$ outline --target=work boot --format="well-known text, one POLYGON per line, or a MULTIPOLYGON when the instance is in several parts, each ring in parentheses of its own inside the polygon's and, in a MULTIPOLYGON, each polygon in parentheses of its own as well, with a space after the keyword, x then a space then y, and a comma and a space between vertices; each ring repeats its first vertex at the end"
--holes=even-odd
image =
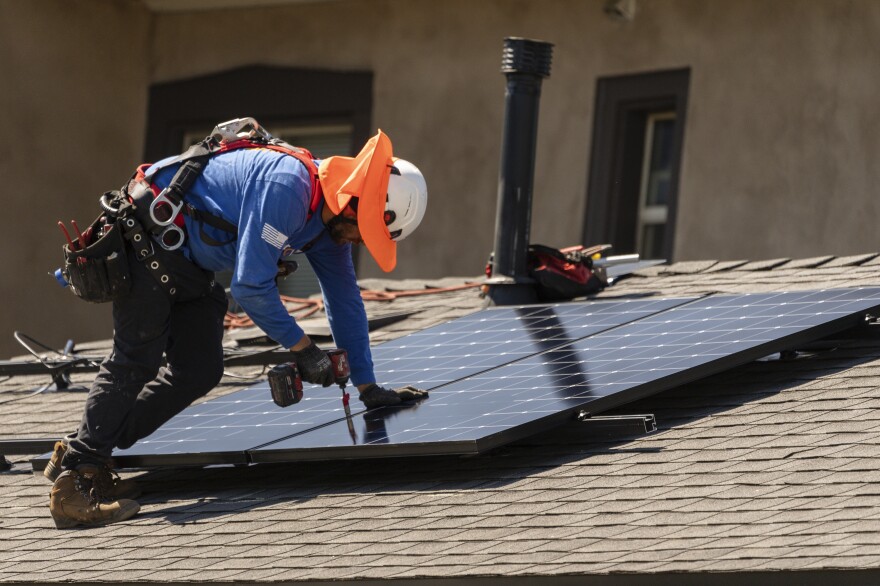
POLYGON ((57 441, 54 446, 52 454, 49 462, 43 471, 43 475, 48 479, 54 483, 57 478, 60 474, 62 470, 62 461, 68 447, 61 441, 57 441))
MULTIPOLYGON (((99 473, 98 480, 101 485, 101 494, 110 502, 122 499, 134 499, 141 495, 141 489, 134 480, 122 478, 112 470, 112 459, 108 467, 99 467, 99 473)), ((54 483, 62 472, 62 461, 67 450, 67 445, 59 440, 55 445, 49 462, 43 472, 44 476, 54 483)))
POLYGON ((50 511, 57 528, 61 529, 74 527, 78 525, 101 526, 129 519, 139 512, 140 505, 133 500, 123 499, 107 503, 102 497, 99 480, 100 468, 96 466, 84 465, 75 470, 68 470, 61 473, 53 485, 50 495, 50 511))

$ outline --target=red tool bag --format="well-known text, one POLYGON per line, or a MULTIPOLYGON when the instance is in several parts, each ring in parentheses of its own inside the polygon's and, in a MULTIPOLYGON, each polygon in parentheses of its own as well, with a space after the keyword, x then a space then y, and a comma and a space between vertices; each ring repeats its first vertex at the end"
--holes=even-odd
POLYGON ((538 298, 544 302, 568 300, 599 292, 608 285, 603 270, 594 270, 592 256, 608 248, 603 245, 587 248, 580 246, 569 247, 561 250, 533 243, 528 250, 529 275, 535 280, 535 287, 538 298))

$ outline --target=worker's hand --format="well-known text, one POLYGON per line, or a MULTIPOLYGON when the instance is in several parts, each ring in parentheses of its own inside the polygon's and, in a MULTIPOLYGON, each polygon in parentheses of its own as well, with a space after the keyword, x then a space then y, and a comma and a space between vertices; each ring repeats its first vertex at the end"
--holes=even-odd
POLYGON ((393 390, 400 397, 403 402, 418 401, 428 397, 428 391, 420 389, 410 385, 409 385, 393 390))
POLYGON ((368 409, 377 407, 392 406, 405 402, 420 400, 428 397, 428 392, 411 386, 408 386, 393 390, 384 388, 374 383, 369 385, 360 392, 359 398, 368 409))
POLYGON ((308 345, 303 349, 298 351, 292 351, 293 357, 302 379, 310 383, 317 384, 327 387, 333 384, 335 379, 332 363, 327 353, 321 350, 315 343, 310 341, 308 345))

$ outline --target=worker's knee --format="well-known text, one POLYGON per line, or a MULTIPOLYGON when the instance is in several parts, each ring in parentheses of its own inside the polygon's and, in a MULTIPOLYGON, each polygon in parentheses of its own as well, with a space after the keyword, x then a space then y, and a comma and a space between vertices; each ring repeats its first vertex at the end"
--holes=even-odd
POLYGON ((119 354, 112 354, 101 366, 95 382, 103 387, 107 386, 121 390, 126 389, 136 396, 144 386, 156 377, 160 367, 160 360, 142 360, 138 361, 125 359, 120 359, 119 354))
POLYGON ((216 364, 200 364, 198 368, 188 368, 184 370, 178 369, 173 369, 175 381, 175 386, 179 388, 186 388, 186 394, 190 397, 190 402, 206 394, 218 385, 223 375, 223 366, 222 361, 216 364))
POLYGON ((210 369, 206 369, 202 374, 201 381, 201 389, 202 391, 200 396, 209 392, 219 384, 222 378, 224 371, 222 362, 210 369))

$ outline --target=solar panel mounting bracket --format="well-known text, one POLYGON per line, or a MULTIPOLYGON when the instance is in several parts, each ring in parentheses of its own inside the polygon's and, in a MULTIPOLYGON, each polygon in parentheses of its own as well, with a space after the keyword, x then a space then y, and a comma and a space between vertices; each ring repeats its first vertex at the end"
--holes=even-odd
POLYGON ((59 438, 52 438, 42 437, 40 438, 8 438, 0 439, 0 456, 7 455, 18 455, 39 454, 51 451, 59 438))
POLYGON ((653 414, 613 415, 609 416, 595 416, 587 411, 583 410, 577 413, 576 420, 579 422, 619 430, 621 434, 636 433, 650 434, 657 431, 656 419, 653 414))

